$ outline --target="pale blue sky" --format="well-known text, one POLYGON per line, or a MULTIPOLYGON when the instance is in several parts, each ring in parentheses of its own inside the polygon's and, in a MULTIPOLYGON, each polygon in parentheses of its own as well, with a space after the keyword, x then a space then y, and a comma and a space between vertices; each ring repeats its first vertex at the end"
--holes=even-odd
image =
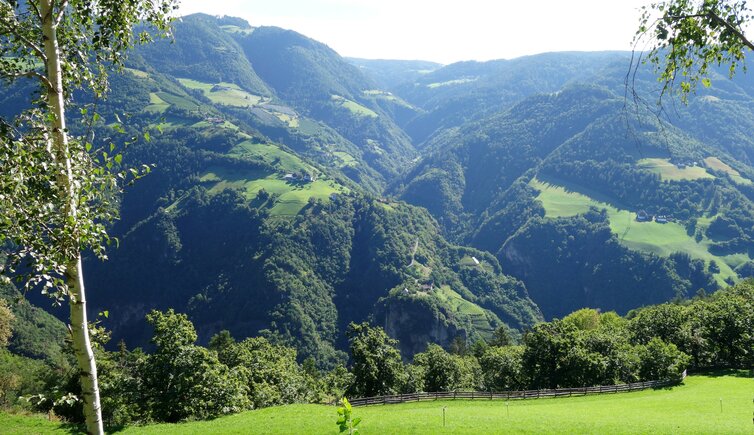
POLYGON ((421 59, 447 63, 463 60, 484 60, 516 57, 550 51, 581 50, 628 50, 638 22, 638 8, 651 0, 540 0, 518 1, 472 0, 453 1, 429 0, 182 0, 181 14, 201 12, 217 15, 239 16, 248 20, 253 26, 272 25, 295 30, 326 44, 344 56, 398 59, 421 59))

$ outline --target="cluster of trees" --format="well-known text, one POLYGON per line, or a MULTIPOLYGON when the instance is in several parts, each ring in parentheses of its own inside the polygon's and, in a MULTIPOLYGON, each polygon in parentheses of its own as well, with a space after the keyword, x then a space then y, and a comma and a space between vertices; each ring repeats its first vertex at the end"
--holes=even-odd
MULTIPOLYGON (((297 402, 329 403, 342 396, 351 379, 349 372, 342 366, 328 372, 320 372, 310 358, 299 365, 296 350, 260 337, 248 338, 237 343, 226 330, 216 334, 205 348, 196 344, 197 335, 193 325, 186 315, 175 313, 172 309, 164 312, 153 311, 146 316, 153 329, 152 351, 148 353, 139 348, 129 351, 122 341, 115 352, 104 349, 110 338, 110 333, 93 323, 91 328, 98 365, 104 423, 112 428, 129 424, 149 422, 174 422, 192 419, 207 419, 244 410, 297 402)), ((32 407, 36 411, 52 412, 73 422, 83 422, 80 384, 70 359, 57 363, 26 358, 0 349, 0 406, 32 407)), ((0 338, 7 337, 5 308, 0 307, 0 338)))
POLYGON ((412 362, 404 365, 395 340, 390 338, 382 329, 365 325, 351 325, 349 332, 353 379, 347 393, 357 396, 368 396, 425 391, 442 391, 465 390, 490 391, 590 386, 663 379, 678 379, 686 369, 701 370, 715 368, 750 368, 754 361, 754 282, 749 281, 706 297, 701 296, 685 303, 654 305, 630 312, 625 318, 613 312, 602 313, 593 309, 580 309, 563 318, 538 324, 523 334, 520 344, 514 345, 501 329, 491 343, 477 342, 470 346, 454 345, 451 352, 431 343, 424 352, 415 355, 412 362))
MULTIPOLYGON (((212 336, 206 348, 197 344, 197 333, 187 316, 173 311, 153 311, 146 316, 153 332, 149 351, 127 349, 122 341, 114 352, 104 348, 111 334, 96 323, 90 326, 98 365, 104 423, 112 428, 138 423, 205 419, 245 410, 291 403, 332 403, 342 396, 357 397, 424 391, 446 391, 465 390, 488 391, 589 386, 660 379, 678 379, 685 369, 750 368, 754 362, 754 280, 685 302, 650 306, 630 312, 625 318, 611 312, 602 313, 593 309, 580 309, 561 319, 539 323, 525 332, 516 344, 506 328, 499 328, 491 339, 468 343, 459 336, 447 349, 432 343, 409 361, 399 351, 399 343, 378 326, 351 323, 347 332, 350 355, 349 368, 340 364, 327 372, 317 368, 317 362, 309 357, 300 362, 296 350, 281 343, 278 337, 251 337, 237 342, 227 330, 212 336)), ((30 359, 0 348, 0 405, 51 411, 73 422, 82 422, 81 389, 69 347, 66 360, 58 361, 30 359)), ((0 340, 11 334, 13 315, 0 305, 0 340)))

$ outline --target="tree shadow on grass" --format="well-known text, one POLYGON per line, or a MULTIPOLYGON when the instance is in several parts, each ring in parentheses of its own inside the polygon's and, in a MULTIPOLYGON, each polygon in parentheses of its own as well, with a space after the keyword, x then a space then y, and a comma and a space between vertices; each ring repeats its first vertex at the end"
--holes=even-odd
POLYGON ((729 376, 741 378, 754 378, 754 369, 729 369, 716 369, 698 370, 691 373, 694 375, 699 375, 713 377, 720 377, 729 376))
POLYGON ((55 429, 55 433, 56 433, 79 434, 86 433, 86 428, 84 425, 76 423, 61 423, 58 428, 55 429))
POLYGON ((683 381, 681 381, 670 385, 660 386, 651 387, 651 390, 656 391, 671 391, 678 387, 683 386, 685 385, 683 381))

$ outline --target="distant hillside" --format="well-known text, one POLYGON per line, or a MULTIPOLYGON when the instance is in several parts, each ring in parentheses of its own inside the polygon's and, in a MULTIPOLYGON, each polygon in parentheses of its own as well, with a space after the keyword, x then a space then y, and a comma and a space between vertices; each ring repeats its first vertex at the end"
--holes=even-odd
POLYGON ((590 53, 551 53, 508 60, 497 60, 485 62, 472 61, 455 63, 418 77, 414 81, 405 83, 392 90, 399 96, 427 112, 405 124, 404 128, 416 144, 421 144, 444 129, 453 128, 509 108, 526 97, 538 94, 556 92, 569 83, 582 80, 614 63, 618 63, 627 69, 628 55, 624 53, 608 52, 590 53))
POLYGON ((399 101, 394 100, 380 90, 374 82, 328 47, 293 31, 272 27, 261 27, 247 34, 236 33, 236 38, 257 71, 276 91, 280 97, 291 103, 295 108, 316 119, 325 122, 361 149, 366 162, 383 175, 394 176, 404 164, 415 156, 415 151, 409 139, 395 124, 393 119, 388 115, 392 106, 401 106, 399 101), (381 106, 388 106, 387 112, 381 106))
MULTIPOLYGON (((677 112, 672 124, 658 120, 642 106, 633 106, 624 99, 625 86, 619 83, 620 68, 610 63, 583 79, 600 85, 570 84, 553 93, 531 96, 497 114, 439 132, 424 146, 429 152, 395 188, 401 198, 430 210, 453 240, 495 253, 505 270, 523 281, 547 317, 559 316, 586 305, 624 312, 634 306, 675 297, 688 297, 701 288, 708 291, 750 275, 754 210, 752 183, 754 173, 748 163, 749 138, 739 140, 752 117, 745 80, 707 91, 677 112), (591 210, 607 210, 604 216, 578 220, 591 210), (646 212, 651 222, 638 222, 638 212, 646 212)), ((651 77, 646 72, 638 77, 638 89, 648 89, 651 77)))
POLYGON ((503 274, 497 260, 485 252, 448 243, 426 210, 381 197, 386 177, 405 167, 416 152, 393 119, 399 105, 411 106, 371 82, 329 48, 293 32, 272 28, 250 28, 244 21, 198 15, 177 23, 176 35, 188 35, 179 43, 139 49, 123 73, 112 77, 112 93, 107 101, 97 103, 104 120, 94 126, 96 137, 113 137, 116 142, 138 137, 123 153, 129 165, 155 164, 154 172, 126 191, 121 204, 121 219, 112 230, 120 242, 108 262, 86 261, 91 309, 111 311, 104 324, 113 330, 113 344, 124 338, 129 345, 146 345, 149 336, 143 316, 153 308, 174 308, 190 314, 203 340, 224 328, 239 337, 262 334, 271 339, 298 346, 300 357, 314 356, 322 367, 344 361, 344 328, 351 321, 371 320, 388 328, 394 336, 412 336, 402 341, 407 356, 423 350, 429 340, 447 345, 458 336, 470 340, 489 337, 498 326, 522 330, 543 318, 521 282, 503 274), (113 133, 110 123, 126 113, 125 133, 113 133), (212 62, 223 53, 235 53, 224 61, 212 62), (172 56, 179 62, 165 62, 172 56))
MULTIPOLYGON (((127 165, 154 164, 152 173, 128 189, 120 200, 121 218, 110 230, 121 242, 109 252, 110 262, 86 261, 93 310, 110 310, 106 325, 131 346, 149 344, 144 314, 153 308, 173 307, 190 315, 203 339, 224 328, 238 337, 261 334, 273 341, 296 345, 302 358, 312 355, 323 368, 344 361, 344 328, 349 322, 371 320, 400 340, 405 356, 424 350, 428 342, 487 339, 497 327, 509 328, 512 336, 544 318, 553 318, 586 306, 623 313, 639 306, 711 291, 754 274, 754 80, 747 76, 729 82, 722 71, 685 106, 654 114, 655 80, 650 71, 640 70, 627 89, 628 53, 552 53, 509 60, 458 63, 446 66, 417 61, 344 59, 325 45, 293 31, 270 27, 252 27, 242 19, 194 14, 176 22, 175 39, 137 48, 122 73, 112 75, 112 92, 107 101, 77 94, 79 104, 94 103, 103 117, 92 125, 94 138, 111 139, 122 148, 127 165), (625 97, 635 89, 650 105, 625 97)), ((28 104, 29 84, 20 83, 0 94, 0 116, 8 116, 28 104)), ((72 110, 71 132, 84 133, 72 110)))
POLYGON ((423 76, 431 73, 442 67, 442 65, 434 62, 415 60, 396 60, 374 59, 347 58, 347 61, 356 66, 364 73, 384 89, 390 90, 398 86, 408 82, 413 82, 423 76))
POLYGON ((9 348, 13 353, 27 357, 46 360, 50 362, 60 363, 64 358, 63 350, 68 333, 65 324, 48 313, 43 309, 52 305, 53 301, 49 298, 39 306, 32 305, 13 285, 4 284, 0 286, 0 299, 4 299, 14 316, 14 321, 11 325, 13 331, 10 341, 9 348))

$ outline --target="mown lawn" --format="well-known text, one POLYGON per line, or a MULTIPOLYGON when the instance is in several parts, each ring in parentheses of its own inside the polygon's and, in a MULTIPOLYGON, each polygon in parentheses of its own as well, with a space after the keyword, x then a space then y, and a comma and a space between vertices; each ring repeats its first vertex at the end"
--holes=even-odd
MULTIPOLYGON (((363 419, 359 427, 362 434, 510 433, 563 434, 754 434, 752 421, 754 389, 754 379, 744 372, 729 372, 724 374, 689 376, 683 385, 658 390, 579 397, 504 402, 500 401, 437 401, 354 408, 354 415, 363 419), (446 415, 445 427, 442 417, 444 407, 446 415)), ((164 424, 127 428, 118 433, 132 434, 337 434, 335 407, 320 405, 291 405, 246 412, 210 421, 175 424, 164 424)), ((0 414, 0 432, 15 434, 46 433, 68 433, 66 428, 35 417, 15 417, 0 414)))

